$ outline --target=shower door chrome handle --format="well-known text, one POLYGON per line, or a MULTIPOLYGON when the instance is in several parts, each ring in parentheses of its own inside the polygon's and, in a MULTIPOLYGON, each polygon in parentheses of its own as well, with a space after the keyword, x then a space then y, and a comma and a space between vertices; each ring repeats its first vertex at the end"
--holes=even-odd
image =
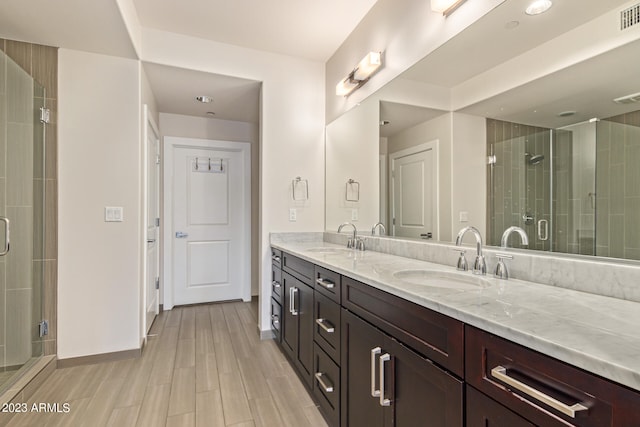
POLYGON ((549 236, 549 225, 548 220, 544 219, 542 219, 538 221, 538 239, 542 241, 547 241, 549 236))
POLYGON ((4 217, 0 217, 0 221, 4 223, 5 229, 5 241, 4 246, 1 252, 0 251, 0 256, 4 256, 8 254, 10 247, 10 222, 8 218, 4 217))

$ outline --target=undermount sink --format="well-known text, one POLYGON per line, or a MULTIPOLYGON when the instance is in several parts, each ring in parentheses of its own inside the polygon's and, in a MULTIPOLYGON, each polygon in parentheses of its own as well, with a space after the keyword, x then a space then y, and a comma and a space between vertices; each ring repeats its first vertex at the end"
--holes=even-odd
POLYGON ((350 251, 352 250, 343 248, 325 247, 316 247, 318 248, 314 248, 306 249, 307 252, 326 254, 351 252, 350 251))
POLYGON ((404 270, 398 271, 393 274, 395 278, 408 283, 432 287, 465 290, 476 290, 490 286, 491 282, 481 277, 473 275, 469 273, 457 273, 429 270, 404 270))

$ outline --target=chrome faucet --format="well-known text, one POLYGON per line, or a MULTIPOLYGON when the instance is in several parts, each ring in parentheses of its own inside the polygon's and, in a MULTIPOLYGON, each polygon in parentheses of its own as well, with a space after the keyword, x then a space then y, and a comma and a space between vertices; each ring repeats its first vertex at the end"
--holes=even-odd
MULTIPOLYGON (((529 244, 528 236, 525 230, 520 227, 516 226, 511 226, 505 230, 502 236, 501 241, 501 248, 506 249, 508 245, 508 240, 510 235, 514 232, 519 233, 521 240, 523 246, 528 246, 529 244)), ((496 278, 503 279, 508 279, 508 270, 505 263, 504 264, 504 259, 513 259, 512 255, 501 253, 496 253, 496 257, 498 260, 495 270, 494 275, 496 278)))
POLYGON ((381 236, 384 235, 386 235, 386 229, 383 223, 382 222, 378 222, 372 227, 371 234, 372 236, 375 235, 375 231, 378 227, 380 228, 380 232, 379 232, 381 236))
POLYGON ((351 248, 358 249, 364 251, 365 247, 364 240, 361 238, 357 237, 357 231, 356 227, 353 223, 345 222, 338 227, 338 232, 339 234, 344 226, 349 226, 353 227, 353 236, 347 240, 347 248, 351 248))
POLYGON ((508 239, 510 235, 514 232, 516 232, 520 235, 521 239, 522 245, 528 246, 529 242, 527 234, 525 230, 520 227, 516 226, 511 226, 505 230, 502 236, 501 241, 501 247, 506 248, 508 244, 508 239))
MULTIPOLYGON (((476 245, 477 253, 472 272, 475 274, 479 274, 486 275, 486 264, 485 259, 482 253, 482 238, 479 231, 474 227, 469 226, 460 230, 456 238, 456 246, 461 246, 463 238, 466 233, 470 231, 474 236, 476 240, 476 245)), ((461 251, 457 266, 458 269, 465 270, 467 269, 466 260, 464 257, 464 251, 461 251)))

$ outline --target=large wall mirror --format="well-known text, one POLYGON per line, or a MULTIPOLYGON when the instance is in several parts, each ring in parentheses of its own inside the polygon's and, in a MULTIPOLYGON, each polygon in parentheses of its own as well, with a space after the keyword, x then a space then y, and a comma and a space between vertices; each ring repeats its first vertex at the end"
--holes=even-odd
MULTIPOLYGON (((554 5, 555 10, 538 21, 522 16, 526 1, 508 0, 348 112, 327 125, 326 204, 326 230, 335 231, 341 222, 353 222, 361 233, 369 234, 373 225, 382 221, 388 235, 451 242, 458 230, 468 224, 479 228, 488 245, 499 246, 503 231, 513 224, 524 228, 530 238, 529 249, 640 260, 640 28, 620 29, 619 12, 632 3, 615 0, 604 2, 571 0, 554 5), (346 198, 349 179, 359 183, 359 200, 346 198)), ((519 238, 511 238, 509 245, 519 247, 519 238)))

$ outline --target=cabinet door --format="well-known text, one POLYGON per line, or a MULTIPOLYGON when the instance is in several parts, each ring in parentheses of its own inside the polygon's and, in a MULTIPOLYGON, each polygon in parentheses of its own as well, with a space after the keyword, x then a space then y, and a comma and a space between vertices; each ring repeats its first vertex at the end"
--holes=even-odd
POLYGON ((297 280, 297 287, 298 291, 294 293, 294 308, 297 313, 298 329, 298 346, 295 361, 296 366, 300 374, 310 388, 312 386, 313 372, 313 356, 314 316, 314 309, 313 305, 314 293, 313 288, 297 280))
POLYGON ((341 354, 341 422, 341 426, 358 427, 384 427, 384 407, 380 405, 379 397, 372 396, 372 388, 379 390, 380 386, 379 375, 379 358, 382 353, 390 350, 391 341, 388 336, 351 313, 343 309, 341 320, 342 337, 341 354), (378 350, 372 357, 372 350, 377 348, 378 350))
POLYGON ((426 359, 394 340, 390 354, 390 360, 385 363, 384 372, 390 374, 389 384, 384 391, 384 397, 390 400, 390 409, 393 414, 393 423, 387 426, 407 426, 416 425, 416 420, 428 420, 429 427, 463 427, 463 382, 453 376, 426 359))
POLYGON ((282 348, 292 361, 296 359, 296 355, 298 346, 298 335, 299 325, 297 316, 292 309, 295 302, 295 289, 297 289, 297 280, 287 273, 282 272, 282 288, 284 292, 283 298, 284 302, 282 309, 282 313, 283 323, 281 327, 282 343, 282 348))
POLYGON ((466 407, 467 427, 501 427, 505 426, 514 427, 534 427, 536 426, 526 420, 473 388, 474 387, 466 386, 466 407))

